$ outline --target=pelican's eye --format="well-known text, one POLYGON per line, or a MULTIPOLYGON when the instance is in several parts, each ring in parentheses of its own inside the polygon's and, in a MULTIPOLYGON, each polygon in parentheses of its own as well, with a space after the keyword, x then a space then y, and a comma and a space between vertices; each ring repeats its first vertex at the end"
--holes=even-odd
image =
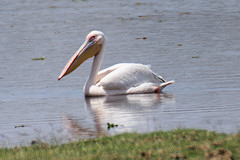
POLYGON ((95 40, 96 36, 93 36, 89 38, 89 42, 93 42, 91 41, 95 40))

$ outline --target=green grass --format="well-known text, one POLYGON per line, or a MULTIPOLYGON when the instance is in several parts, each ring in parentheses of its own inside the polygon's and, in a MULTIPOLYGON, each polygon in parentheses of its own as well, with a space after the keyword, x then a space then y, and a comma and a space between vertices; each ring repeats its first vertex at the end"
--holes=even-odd
POLYGON ((145 134, 128 133, 109 137, 102 137, 95 139, 93 139, 60 145, 50 145, 43 143, 26 147, 4 148, 0 149, 0 159, 2 160, 13 159, 11 160, 20 159, 24 160, 33 159, 52 159, 61 160, 96 159, 195 159, 200 159, 198 160, 215 158, 230 159, 240 159, 240 134, 226 134, 213 132, 209 132, 204 130, 186 129, 177 129, 169 132, 161 131, 145 134))

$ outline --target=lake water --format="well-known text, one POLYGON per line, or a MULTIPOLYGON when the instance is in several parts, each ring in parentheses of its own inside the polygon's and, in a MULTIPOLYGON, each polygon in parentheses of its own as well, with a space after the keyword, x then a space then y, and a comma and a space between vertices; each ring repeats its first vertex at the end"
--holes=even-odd
POLYGON ((66 0, 39 1, 27 0, 13 1, 2 0, 0 4, 0 65, 0 146, 30 145, 33 140, 62 143, 79 138, 85 139, 102 135, 112 135, 125 132, 136 132, 140 133, 161 130, 171 130, 179 127, 186 128, 197 128, 229 133, 237 133, 240 128, 240 21, 240 4, 238 0, 187 1, 170 0, 162 2, 157 0, 128 1, 66 0), (107 37, 105 56, 102 69, 120 62, 132 62, 150 64, 153 70, 167 80, 175 80, 176 84, 166 87, 161 94, 147 94, 90 98, 85 98, 82 90, 83 86, 89 75, 92 60, 87 61, 73 73, 65 77, 61 81, 57 81, 57 77, 68 60, 75 52, 85 39, 86 34, 93 29, 102 30, 107 37), (118 127, 107 129, 107 123, 118 125, 118 127), (31 60, 45 56, 45 60, 31 60))

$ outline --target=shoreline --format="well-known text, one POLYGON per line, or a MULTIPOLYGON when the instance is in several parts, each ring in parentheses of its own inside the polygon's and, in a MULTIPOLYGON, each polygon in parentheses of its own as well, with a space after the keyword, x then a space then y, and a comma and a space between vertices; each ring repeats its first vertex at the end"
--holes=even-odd
POLYGON ((128 133, 112 136, 107 136, 86 140, 79 140, 75 142, 71 142, 66 144, 52 145, 42 142, 34 142, 31 146, 7 148, 0 148, 0 160, 13 159, 86 159, 161 159, 209 159, 213 158, 232 159, 240 159, 240 133, 232 134, 218 133, 214 131, 201 130, 197 129, 177 129, 169 131, 160 131, 142 134, 134 133, 128 133))

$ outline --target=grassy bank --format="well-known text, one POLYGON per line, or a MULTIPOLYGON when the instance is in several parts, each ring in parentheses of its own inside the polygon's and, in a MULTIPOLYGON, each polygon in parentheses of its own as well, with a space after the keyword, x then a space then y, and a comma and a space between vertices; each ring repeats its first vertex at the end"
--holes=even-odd
POLYGON ((178 129, 168 132, 162 131, 145 134, 138 134, 130 133, 109 137, 104 137, 61 145, 53 145, 53 146, 43 143, 26 147, 17 147, 9 149, 5 148, 0 149, 0 160, 13 159, 20 159, 24 160, 31 159, 64 159, 68 160, 89 159, 200 159, 222 158, 225 159, 240 159, 240 134, 231 135, 213 132, 209 132, 204 130, 186 129, 178 129))

